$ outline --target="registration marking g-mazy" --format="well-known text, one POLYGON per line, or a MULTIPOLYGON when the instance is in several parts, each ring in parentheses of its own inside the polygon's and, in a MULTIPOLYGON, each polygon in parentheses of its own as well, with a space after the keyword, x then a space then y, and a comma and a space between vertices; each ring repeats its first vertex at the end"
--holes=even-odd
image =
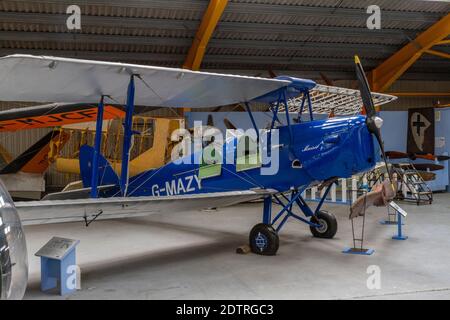
POLYGON ((200 181, 197 175, 191 175, 189 176, 182 177, 175 179, 173 179, 164 183, 164 187, 162 187, 158 184, 154 184, 152 187, 152 196, 161 196, 168 195, 166 196, 179 195, 194 192, 201 188, 200 181))

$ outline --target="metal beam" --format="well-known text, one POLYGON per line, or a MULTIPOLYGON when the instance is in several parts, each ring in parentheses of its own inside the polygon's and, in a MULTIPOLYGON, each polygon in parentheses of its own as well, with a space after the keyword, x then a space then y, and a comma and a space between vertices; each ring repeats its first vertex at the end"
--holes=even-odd
MULTIPOLYGON (((165 46, 188 47, 192 44, 191 40, 186 38, 162 37, 141 36, 119 35, 106 35, 79 33, 53 32, 37 32, 15 31, 0 31, 0 39, 5 41, 24 42, 38 42, 40 47, 43 42, 53 42, 57 44, 64 42, 75 47, 75 44, 109 44, 138 45, 142 46, 146 45, 165 46)), ((329 43, 325 42, 292 41, 256 40, 223 39, 211 39, 207 47, 214 48, 241 49, 258 49, 277 50, 281 49, 290 50, 314 51, 318 49, 324 50, 348 52, 350 58, 357 49, 360 52, 383 54, 389 54, 394 53, 397 47, 396 45, 374 44, 329 43)))
POLYGON ((133 36, 111 35, 86 34, 82 33, 71 33, 61 32, 57 33, 51 32, 38 32, 10 31, 0 31, 0 39, 4 41, 25 42, 34 42, 42 44, 43 43, 53 42, 57 44, 64 42, 75 47, 80 44, 112 44, 116 45, 120 44, 127 45, 138 45, 143 46, 147 45, 164 46, 171 46, 188 47, 191 42, 189 39, 183 38, 157 37, 133 36))
MULTIPOLYGON (((343 19, 354 19, 362 22, 361 26, 366 24, 367 17, 366 8, 346 8, 334 6, 317 6, 297 5, 249 3, 234 2, 229 5, 227 12, 235 14, 247 15, 262 14, 269 16, 279 15, 285 17, 286 21, 293 17, 296 18, 320 17, 322 19, 328 18, 343 19)), ((441 13, 387 10, 381 7, 384 24, 389 21, 404 22, 411 24, 411 21, 433 23, 441 17, 441 13)))
POLYGON ((201 23, 190 48, 186 59, 183 65, 183 68, 194 70, 199 70, 208 44, 211 37, 226 7, 228 3, 228 0, 210 0, 208 7, 202 19, 201 23))
MULTIPOLYGON (((286 17, 286 21, 293 17, 299 18, 320 17, 321 19, 330 18, 352 18, 359 21, 365 26, 367 17, 366 12, 366 8, 347 8, 332 6, 317 6, 295 5, 231 2, 226 10, 232 14, 253 15, 258 15, 262 14, 270 16, 279 15, 286 17)), ((85 12, 84 7, 95 7, 97 6, 129 9, 133 8, 140 9, 151 9, 177 11, 187 11, 196 12, 203 11, 205 7, 205 0, 154 0, 150 1, 146 0, 128 0, 125 2, 122 0, 91 0, 85 3, 81 2, 82 12, 85 12)), ((420 23, 433 23, 439 19, 443 14, 435 12, 388 10, 382 7, 383 21, 406 22, 409 26, 412 21, 420 23)), ((51 8, 51 5, 62 10, 73 4, 74 0, 46 0, 39 3, 51 8)), ((14 1, 3 0, 5 3, 14 1)))
POLYGON ((434 50, 428 49, 430 50, 426 50, 425 53, 430 54, 432 55, 442 57, 440 58, 450 59, 450 54, 434 50))
POLYGON ((405 46, 372 71, 369 76, 371 82, 371 86, 374 91, 381 92, 385 91, 407 70, 429 49, 446 38, 450 33, 450 13, 445 16, 421 34, 414 40, 405 46))
MULTIPOLYGON (((331 58, 325 57, 321 58, 304 56, 292 57, 281 57, 248 55, 209 55, 205 56, 204 61, 207 65, 217 64, 224 65, 223 69, 227 69, 226 65, 238 64, 258 67, 264 64, 267 72, 267 66, 271 66, 275 69, 277 65, 284 66, 294 66, 294 68, 301 67, 302 70, 308 69, 320 71, 325 70, 332 70, 339 71, 346 67, 349 70, 353 70, 353 64, 351 59, 345 58, 331 58)), ((151 63, 161 65, 181 65, 185 56, 181 54, 141 52, 111 51, 65 50, 35 49, 22 49, 0 48, 0 56, 20 53, 38 55, 47 55, 98 60, 103 60, 127 62, 151 63)), ((436 59, 432 60, 424 60, 419 63, 426 72, 440 72, 444 73, 448 71, 443 67, 443 63, 441 59, 436 59)), ((381 59, 365 59, 365 66, 373 68, 380 63, 381 59)))
MULTIPOLYGON (((358 38, 370 37, 372 43, 377 40, 385 43, 387 38, 388 39, 403 43, 406 39, 414 37, 417 33, 412 30, 407 30, 389 29, 385 28, 378 30, 370 30, 364 27, 354 27, 316 26, 297 24, 286 24, 246 22, 223 21, 216 27, 217 32, 238 32, 244 35, 250 35, 254 39, 268 35, 276 35, 281 40, 286 37, 293 37, 291 36, 303 37, 307 34, 313 33, 318 37, 349 37, 358 38)), ((98 16, 83 15, 82 25, 85 32, 90 28, 96 28, 103 27, 119 29, 123 35, 132 35, 133 29, 146 30, 165 30, 184 31, 188 33, 194 33, 198 28, 198 21, 194 20, 184 20, 128 17, 98 16)), ((49 31, 67 30, 66 25, 67 14, 55 14, 24 12, 0 12, 0 21, 9 25, 18 24, 15 27, 19 32, 24 24, 39 24, 42 31, 46 31, 45 25, 49 31)))
MULTIPOLYGON (((126 34, 127 29, 131 32, 135 29, 148 29, 152 30, 156 29, 169 30, 182 30, 195 32, 198 27, 198 21, 194 20, 181 20, 173 19, 147 18, 120 16, 96 16, 83 14, 82 19, 82 31, 90 27, 117 28, 125 32, 121 34, 126 34)), ((40 30, 46 31, 44 26, 48 26, 50 30, 58 30, 57 26, 62 27, 59 29, 68 31, 66 25, 68 14, 52 13, 18 12, 6 12, 4 11, 0 13, 0 21, 9 25, 16 25, 21 28, 24 24, 29 25, 37 24, 41 25, 40 30)))

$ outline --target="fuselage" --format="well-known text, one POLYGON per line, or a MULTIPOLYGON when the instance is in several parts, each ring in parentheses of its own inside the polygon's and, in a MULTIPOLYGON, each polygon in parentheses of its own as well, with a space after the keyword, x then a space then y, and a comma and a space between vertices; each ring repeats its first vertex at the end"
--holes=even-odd
MULTIPOLYGON (((137 176, 130 178, 127 192, 127 196, 161 196, 246 190, 257 188, 275 189, 281 192, 289 190, 293 188, 298 189, 305 188, 313 183, 324 181, 333 178, 348 178, 355 174, 366 171, 373 167, 376 163, 373 136, 367 129, 364 116, 353 116, 311 121, 285 126, 278 127, 279 142, 266 145, 270 150, 272 162, 241 168, 235 163, 227 163, 231 159, 237 159, 237 138, 230 139, 223 145, 222 158, 222 164, 212 165, 212 175, 199 175, 199 171, 205 169, 199 164, 191 164, 192 160, 201 156, 201 151, 188 156, 182 161, 171 162, 160 168, 147 171, 137 176), (271 170, 271 174, 262 174, 262 168, 273 166, 277 157, 276 171, 271 170), (273 153, 279 153, 276 158, 273 153)), ((110 190, 106 196, 120 196, 120 190, 110 190)))

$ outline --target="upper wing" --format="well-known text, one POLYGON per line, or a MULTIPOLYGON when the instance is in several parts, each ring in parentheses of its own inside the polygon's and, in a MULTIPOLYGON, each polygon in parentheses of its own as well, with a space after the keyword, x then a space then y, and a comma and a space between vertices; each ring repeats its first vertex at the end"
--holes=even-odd
POLYGON ((20 55, 13 55, 0 58, 0 96, 3 101, 28 101, 35 102, 62 101, 76 103, 80 102, 89 103, 98 103, 102 95, 107 95, 120 104, 125 104, 128 85, 131 74, 138 75, 135 84, 135 105, 170 107, 188 107, 192 108, 221 106, 249 101, 290 84, 291 81, 190 71, 191 70, 106 62, 42 56, 20 55))
MULTIPOLYGON (((317 84, 317 85, 310 89, 310 93, 312 108, 314 113, 323 114, 329 114, 332 112, 336 115, 342 116, 359 114, 362 110, 363 104, 359 90, 317 84)), ((391 95, 373 92, 372 93, 372 98, 376 106, 380 106, 396 100, 397 97, 391 95)), ((288 102, 289 110, 291 112, 299 112, 302 104, 303 94, 299 94, 288 102)), ((303 110, 304 113, 310 112, 306 106, 303 110)), ((285 107, 280 107, 279 112, 283 111, 285 107)))
MULTIPOLYGON (((97 104, 81 104, 59 103, 50 104, 23 108, 12 109, 0 112, 0 132, 14 131, 29 129, 60 126, 70 124, 95 121, 97 116, 97 104)), ((106 105, 104 109, 104 120, 123 118, 125 114, 121 107, 116 106, 106 105)))

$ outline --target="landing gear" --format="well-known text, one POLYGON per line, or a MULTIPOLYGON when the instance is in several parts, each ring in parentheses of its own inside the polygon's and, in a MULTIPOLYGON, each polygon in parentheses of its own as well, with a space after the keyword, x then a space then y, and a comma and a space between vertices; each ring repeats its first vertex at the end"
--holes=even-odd
POLYGON ((322 210, 320 210, 333 184, 331 182, 326 188, 319 202, 314 211, 308 205, 301 195, 304 189, 295 189, 288 195, 282 193, 269 196, 264 199, 263 223, 254 226, 250 233, 249 240, 251 252, 262 255, 275 255, 279 246, 279 239, 278 235, 281 230, 289 218, 293 218, 309 225, 311 231, 314 237, 330 239, 334 237, 337 231, 337 221, 334 215, 322 210), (272 202, 279 205, 282 209, 272 219, 272 202), (304 217, 299 215, 294 211, 296 206, 304 215, 304 217))
POLYGON ((250 246, 252 252, 257 254, 270 256, 275 255, 279 247, 279 238, 277 233, 271 225, 261 223, 254 226, 251 231, 249 236, 249 240, 250 246))
POLYGON ((321 226, 315 227, 310 224, 310 230, 314 237, 330 239, 334 237, 337 231, 337 221, 334 215, 325 211, 318 211, 315 215, 311 217, 310 221, 321 226))

